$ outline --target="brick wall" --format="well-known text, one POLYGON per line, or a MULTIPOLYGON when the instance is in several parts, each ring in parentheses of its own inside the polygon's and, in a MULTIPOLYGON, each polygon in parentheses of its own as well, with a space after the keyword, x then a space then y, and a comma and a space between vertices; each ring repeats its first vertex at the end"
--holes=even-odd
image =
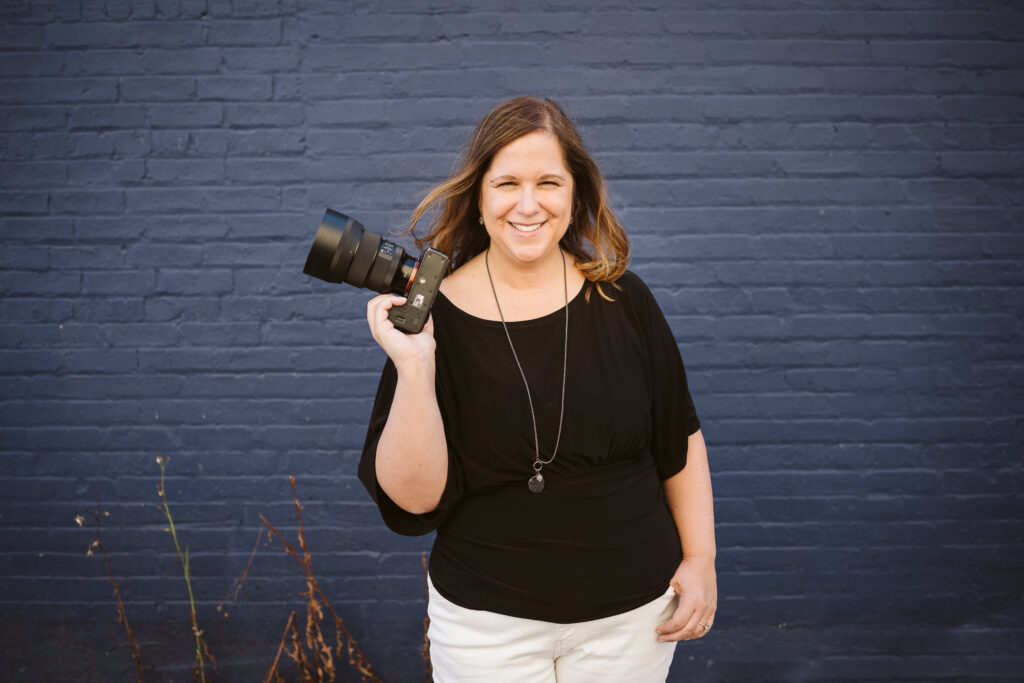
POLYGON ((248 560, 263 515, 295 538, 288 475, 296 476, 316 575, 384 681, 421 681, 421 555, 431 541, 388 534, 353 474, 381 361, 361 319, 366 294, 309 280, 299 270, 324 206, 345 210, 377 231, 400 227, 422 191, 444 176, 472 123, 503 97, 526 92, 555 96, 576 117, 610 181, 615 208, 632 233, 635 269, 650 283, 679 339, 712 458, 719 540, 720 612, 711 637, 678 648, 672 681, 1009 680, 1022 668, 1022 390, 1024 14, 1013 2, 640 1, 176 0, 5 0, 0 35, 0 266, 0 525, 4 663, 6 680, 132 680, 134 670, 101 558, 86 556, 91 534, 72 519, 104 506, 102 536, 151 680, 188 680, 192 669, 187 594, 157 500, 158 455, 169 457, 167 490, 182 541, 189 545, 200 621, 225 681, 258 681, 269 665, 290 610, 302 608, 302 570, 276 546, 258 551, 243 592, 226 617, 215 610, 248 560))

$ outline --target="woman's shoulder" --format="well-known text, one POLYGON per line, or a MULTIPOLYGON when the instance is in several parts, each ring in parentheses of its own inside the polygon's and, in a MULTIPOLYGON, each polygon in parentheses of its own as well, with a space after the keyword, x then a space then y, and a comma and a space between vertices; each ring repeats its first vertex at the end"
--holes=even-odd
POLYGON ((630 270, 626 270, 618 279, 611 283, 603 285, 602 290, 607 296, 601 296, 595 293, 591 300, 601 300, 605 305, 615 308, 640 330, 649 331, 654 321, 664 318, 661 307, 649 286, 639 275, 630 270))
POLYGON ((618 287, 631 291, 649 291, 647 286, 640 276, 631 270, 627 269, 623 273, 615 282, 618 287))
POLYGON ((621 295, 634 305, 641 304, 646 306, 648 302, 652 301, 654 297, 650 289, 641 277, 634 272, 627 269, 619 278, 612 283, 613 285, 608 293, 613 300, 618 298, 621 295))
POLYGON ((471 262, 460 266, 443 280, 440 287, 440 292, 448 302, 456 309, 475 317, 487 318, 492 300, 488 298, 490 290, 485 288, 486 283, 482 279, 480 270, 475 263, 471 262))

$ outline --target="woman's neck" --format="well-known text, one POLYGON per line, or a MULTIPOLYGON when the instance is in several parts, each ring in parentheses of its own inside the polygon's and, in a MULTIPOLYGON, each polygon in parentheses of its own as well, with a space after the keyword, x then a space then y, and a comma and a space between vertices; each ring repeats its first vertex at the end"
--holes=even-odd
POLYGON ((500 319, 494 297, 496 291, 505 320, 512 321, 533 319, 558 310, 565 305, 566 291, 570 300, 578 293, 585 280, 571 256, 566 255, 564 276, 561 256, 556 253, 552 264, 528 268, 511 268, 493 252, 480 254, 458 269, 442 282, 441 290, 452 303, 465 312, 483 319, 496 320, 500 319), (486 271, 489 264, 491 273, 490 279, 486 271), (495 285, 492 293, 491 280, 495 285))
POLYGON ((574 261, 559 250, 540 262, 520 263, 502 257, 499 251, 487 249, 483 255, 484 265, 496 287, 526 293, 547 290, 557 283, 560 290, 565 277, 565 273, 574 261))

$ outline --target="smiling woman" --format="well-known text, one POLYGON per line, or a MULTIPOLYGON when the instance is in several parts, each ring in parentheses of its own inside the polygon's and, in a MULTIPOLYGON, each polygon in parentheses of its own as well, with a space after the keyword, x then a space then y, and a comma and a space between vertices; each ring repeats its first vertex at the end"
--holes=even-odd
POLYGON ((627 271, 628 239, 607 204, 603 178, 569 118, 550 100, 515 98, 496 107, 480 122, 459 171, 431 192, 413 215, 413 226, 435 204, 441 210, 424 242, 450 254, 453 270, 443 282, 430 320, 420 334, 405 335, 390 323, 386 312, 402 298, 384 294, 369 301, 367 315, 372 334, 387 355, 358 472, 389 527, 402 534, 437 533, 430 561, 430 641, 435 680, 656 681, 666 679, 676 641, 703 637, 711 627, 717 604, 712 497, 705 447, 676 342, 652 294, 637 276, 627 271))
POLYGON ((432 207, 441 209, 427 234, 416 240, 419 247, 430 244, 451 256, 453 271, 484 251, 489 244, 489 234, 478 229, 482 213, 483 177, 506 147, 533 133, 546 132, 557 140, 562 167, 572 184, 571 224, 561 239, 561 248, 576 261, 578 268, 600 293, 603 283, 612 283, 625 273, 630 251, 627 235, 608 205, 604 178, 576 128, 558 105, 551 101, 528 97, 518 97, 501 103, 485 116, 472 137, 470 146, 454 174, 431 190, 413 213, 410 234, 414 232, 420 221, 432 207))
POLYGON ((545 131, 534 131, 512 142, 498 152, 484 176, 479 203, 481 218, 490 239, 493 262, 510 261, 521 267, 531 266, 535 268, 560 262, 559 243, 571 223, 573 190, 572 177, 565 165, 560 145, 554 135, 545 131))

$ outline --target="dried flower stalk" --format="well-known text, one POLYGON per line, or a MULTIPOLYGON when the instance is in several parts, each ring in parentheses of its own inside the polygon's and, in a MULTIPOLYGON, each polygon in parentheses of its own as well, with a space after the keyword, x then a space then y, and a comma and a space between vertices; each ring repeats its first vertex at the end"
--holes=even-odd
MULTIPOLYGON (((142 668, 139 646, 129 625, 119 586, 113 576, 108 554, 105 549, 100 539, 101 521, 104 516, 109 516, 109 513, 102 512, 99 494, 94 491, 97 500, 95 513, 91 513, 95 521, 95 532, 87 550, 87 556, 94 556, 94 548, 100 551, 103 557, 108 578, 113 588, 113 593, 116 599, 117 621, 123 625, 131 648, 133 658, 135 663, 136 675, 138 683, 143 683, 142 668)), ((74 517, 77 526, 84 526, 85 517, 79 514, 74 517)))
MULTIPOLYGON (((325 676, 329 671, 333 673, 333 663, 328 670, 330 651, 323 639, 318 627, 310 625, 318 622, 318 617, 322 617, 322 608, 326 607, 334 619, 336 630, 336 652, 340 657, 343 647, 341 633, 345 638, 344 646, 347 652, 349 664, 359 672, 364 682, 382 683, 373 671, 370 664, 342 620, 320 587, 311 569, 311 557, 307 546, 302 516, 302 506, 299 501, 295 489, 295 479, 293 475, 289 479, 298 520, 298 537, 301 554, 262 514, 258 515, 268 532, 280 540, 288 554, 295 558, 307 576, 307 628, 306 639, 307 645, 313 653, 314 662, 320 665, 325 676)), ((296 661, 303 676, 302 680, 323 680, 305 677, 311 674, 302 652, 289 651, 289 657, 296 661)), ((297 641, 293 638, 297 648, 301 650, 297 641)))

